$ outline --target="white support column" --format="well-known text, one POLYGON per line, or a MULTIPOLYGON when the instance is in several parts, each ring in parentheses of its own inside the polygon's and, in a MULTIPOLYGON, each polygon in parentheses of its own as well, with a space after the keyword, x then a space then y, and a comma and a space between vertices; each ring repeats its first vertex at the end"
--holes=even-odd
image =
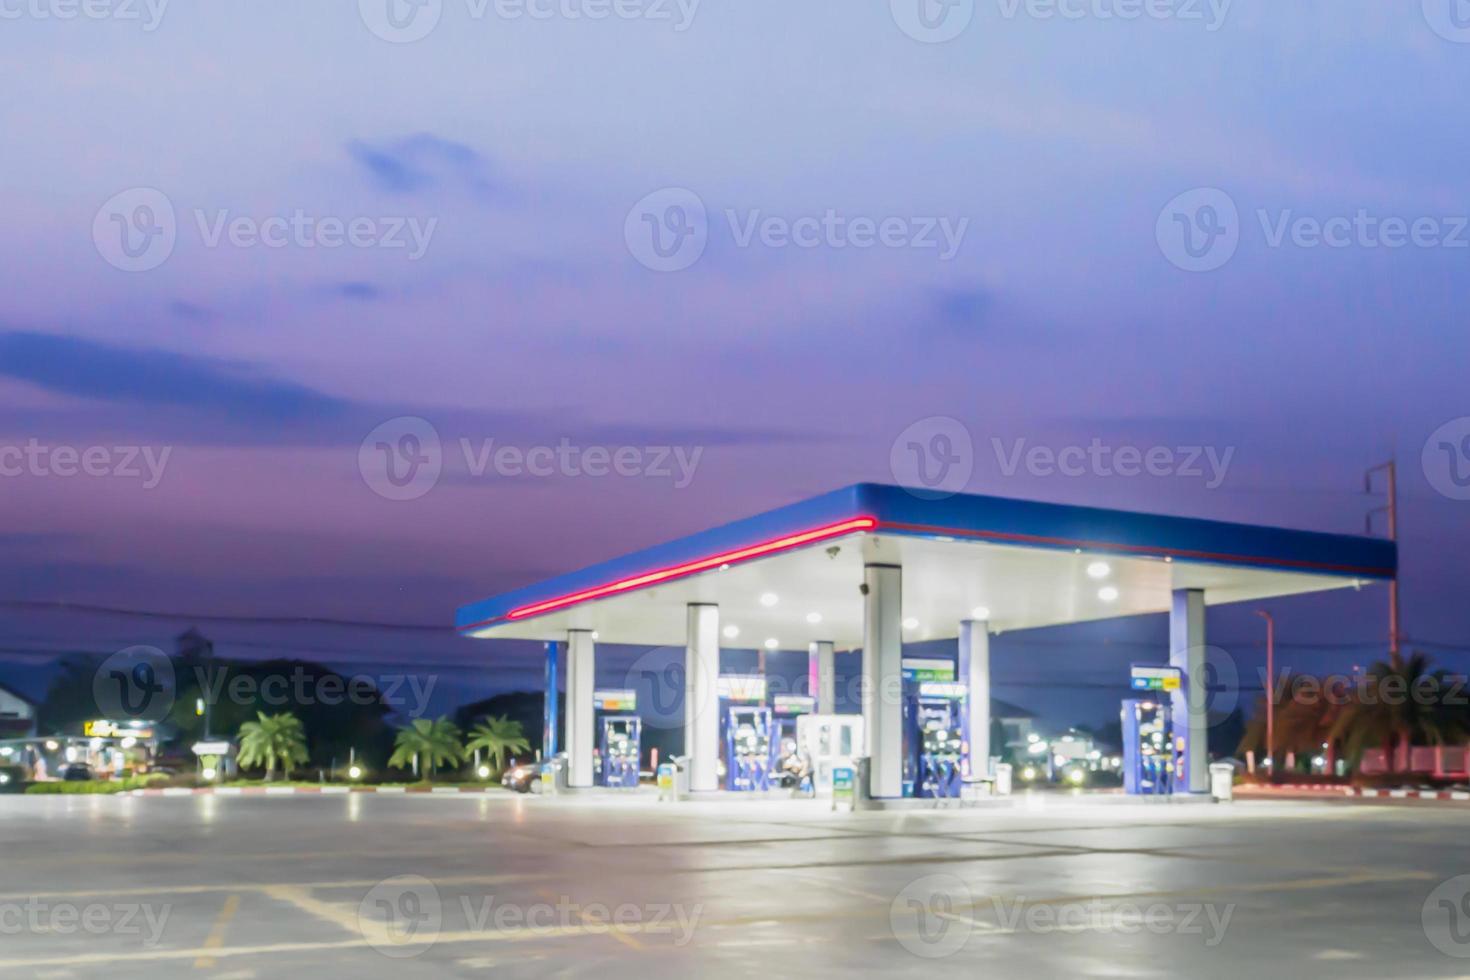
POLYGON ((1173 592, 1170 626, 1170 665, 1182 670, 1185 680, 1182 690, 1172 693, 1171 709, 1174 737, 1187 739, 1184 778, 1176 789, 1181 792, 1209 793, 1206 647, 1204 590, 1180 589, 1173 592))
POLYGON ((835 714, 835 661, 834 644, 830 641, 817 641, 810 644, 809 651, 809 674, 814 680, 811 693, 816 699, 816 714, 835 714))
POLYGON ((870 760, 869 794, 876 799, 889 799, 902 797, 903 711, 902 700, 902 569, 893 565, 866 565, 864 581, 863 710, 867 754, 870 760))
POLYGON ((967 685, 964 739, 968 747, 969 776, 989 776, 991 749, 990 743, 991 725, 990 652, 988 621, 964 620, 960 625, 958 650, 960 680, 967 685))
POLYGON ((566 746, 568 754, 568 785, 572 788, 590 788, 593 784, 595 645, 591 631, 568 631, 566 674, 567 695, 566 716, 566 746))
POLYGON ((718 789, 719 733, 720 729, 718 680, 720 665, 720 626, 718 605, 692 604, 688 606, 685 694, 685 750, 690 766, 690 791, 695 792, 712 792, 718 789))

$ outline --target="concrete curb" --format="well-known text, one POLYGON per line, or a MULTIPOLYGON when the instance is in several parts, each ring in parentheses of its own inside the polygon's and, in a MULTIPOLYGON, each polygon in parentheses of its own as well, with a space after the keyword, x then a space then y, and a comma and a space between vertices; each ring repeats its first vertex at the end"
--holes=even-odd
POLYGON ((168 797, 191 796, 274 796, 370 794, 397 795, 487 795, 508 792, 497 787, 390 787, 325 785, 319 786, 285 787, 256 786, 248 787, 217 787, 185 788, 177 787, 133 790, 119 795, 138 797, 168 797))
POLYGON ((1462 802, 1470 802, 1470 792, 1453 790, 1387 789, 1363 788, 1331 784, 1267 785, 1236 787, 1236 794, 1245 797, 1253 796, 1266 797, 1274 795, 1287 796, 1340 796, 1350 798, 1375 799, 1407 799, 1462 802))

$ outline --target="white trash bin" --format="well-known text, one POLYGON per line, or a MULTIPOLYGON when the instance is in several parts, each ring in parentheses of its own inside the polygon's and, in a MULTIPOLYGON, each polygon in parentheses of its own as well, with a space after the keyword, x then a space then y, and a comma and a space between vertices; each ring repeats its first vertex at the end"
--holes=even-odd
POLYGON ((1215 802, 1233 802, 1233 792, 1234 766, 1227 763, 1218 763, 1209 765, 1211 792, 1212 797, 1215 802))
POLYGON ((1000 763, 995 766, 995 795, 1000 796, 1012 796, 1012 765, 1004 763, 1000 763))

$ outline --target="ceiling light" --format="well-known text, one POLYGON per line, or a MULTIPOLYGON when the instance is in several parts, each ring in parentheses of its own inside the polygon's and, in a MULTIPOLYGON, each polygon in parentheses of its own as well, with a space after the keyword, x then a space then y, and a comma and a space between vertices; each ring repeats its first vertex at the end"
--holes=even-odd
POLYGON ((821 623, 823 618, 819 612, 812 612, 807 614, 806 620, 809 624, 816 625, 821 623))
POLYGON ((1096 561, 1087 566, 1087 573, 1091 578, 1098 579, 1106 578, 1111 573, 1111 566, 1106 562, 1100 561, 1096 561))
POLYGON ((779 646, 779 641, 775 638, 768 638, 764 643, 765 650, 772 651, 777 650, 779 646))
POLYGON ((722 631, 723 636, 727 639, 736 639, 740 634, 740 630, 738 626, 731 624, 724 627, 722 631))
POLYGON ((761 595, 759 600, 762 606, 771 607, 775 605, 779 602, 779 597, 774 593, 767 592, 761 595))
POLYGON ((1099 590, 1098 594, 1098 598, 1105 602, 1112 602, 1118 599, 1119 593, 1117 588, 1110 586, 1106 586, 1099 590))
POLYGON ((974 620, 981 621, 985 621, 989 620, 991 613, 989 608, 985 606, 977 606, 971 610, 971 615, 974 620))
POLYGON ((915 618, 905 618, 902 624, 905 629, 913 630, 919 628, 919 621, 915 618))

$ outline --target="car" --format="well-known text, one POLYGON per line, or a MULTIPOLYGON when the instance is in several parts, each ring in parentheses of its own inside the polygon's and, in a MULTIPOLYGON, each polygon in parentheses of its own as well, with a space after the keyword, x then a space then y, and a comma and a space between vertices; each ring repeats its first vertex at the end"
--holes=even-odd
POLYGON ((539 766, 535 764, 523 764, 510 767, 504 773, 501 781, 503 786, 520 793, 529 793, 533 791, 533 787, 539 784, 539 766))
POLYGON ((71 782, 91 781, 96 778, 91 765, 84 763, 72 763, 65 766, 61 771, 61 780, 71 782))

